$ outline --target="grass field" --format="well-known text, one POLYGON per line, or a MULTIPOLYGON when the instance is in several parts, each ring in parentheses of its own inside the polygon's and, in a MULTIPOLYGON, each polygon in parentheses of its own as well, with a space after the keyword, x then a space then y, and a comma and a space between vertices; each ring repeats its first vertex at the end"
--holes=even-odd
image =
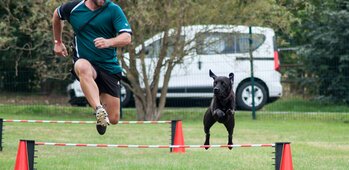
MULTIPOLYGON (((336 106, 331 107, 322 105, 305 107, 310 113, 300 113, 305 110, 282 109, 293 105, 280 100, 281 104, 275 103, 267 106, 261 113, 257 112, 257 120, 252 120, 250 112, 236 111, 236 123, 234 137, 234 144, 291 142, 291 146, 294 169, 314 170, 323 169, 347 170, 349 166, 349 113, 344 105, 342 109, 334 111, 336 106), (291 113, 277 113, 275 108, 284 105, 279 111, 291 111, 291 113), (326 113, 318 112, 318 108, 326 113), (321 107, 328 107, 322 110, 321 107)), ((35 166, 38 170, 54 169, 61 170, 102 169, 210 169, 247 169, 256 170, 273 169, 274 148, 236 148, 231 151, 225 148, 212 148, 208 150, 200 149, 187 149, 185 154, 170 153, 168 149, 97 148, 87 147, 70 147, 36 146, 36 151, 35 166)), ((133 144, 156 145, 167 145, 170 141, 170 125, 166 124, 156 125, 118 125, 108 127, 107 133, 102 136, 98 135, 93 124, 68 124, 18 123, 4 123, 3 145, 4 149, 0 154, 0 169, 8 170, 14 168, 19 139, 30 139, 40 142, 85 143, 96 144, 133 144)), ((0 117, 7 119, 72 120, 95 120, 89 108, 80 108, 61 106, 48 106, 40 105, 30 106, 0 105, 0 117)), ((204 136, 202 118, 205 108, 167 108, 161 120, 183 119, 183 129, 185 144, 203 144, 204 136)), ((227 134, 223 125, 215 124, 211 130, 211 144, 226 144, 227 134)), ((124 109, 124 120, 135 120, 134 109, 124 109)))

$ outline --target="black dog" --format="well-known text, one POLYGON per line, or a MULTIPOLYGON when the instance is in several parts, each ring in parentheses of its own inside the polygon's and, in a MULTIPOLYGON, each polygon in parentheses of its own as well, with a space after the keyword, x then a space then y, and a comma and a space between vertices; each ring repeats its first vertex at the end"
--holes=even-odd
MULTIPOLYGON (((232 145, 233 143, 232 141, 233 131, 235 124, 234 112, 235 106, 235 95, 233 90, 234 74, 232 73, 229 74, 229 78, 222 76, 216 76, 210 69, 209 76, 213 78, 214 82, 213 85, 213 89, 214 95, 210 106, 205 113, 203 121, 204 125, 204 130, 206 134, 206 139, 204 145, 210 145, 210 129, 215 122, 217 121, 225 126, 228 132, 228 145, 232 145)), ((208 150, 208 147, 204 148, 208 150)), ((233 149, 230 146, 229 149, 233 149)))

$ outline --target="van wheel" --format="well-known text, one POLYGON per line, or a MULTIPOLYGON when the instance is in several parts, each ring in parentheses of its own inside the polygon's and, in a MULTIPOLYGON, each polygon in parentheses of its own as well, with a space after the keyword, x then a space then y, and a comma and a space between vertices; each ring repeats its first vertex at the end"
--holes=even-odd
POLYGON ((127 87, 122 84, 124 83, 121 83, 121 103, 122 107, 123 107, 127 106, 130 102, 132 97, 132 92, 127 87))
MULTIPOLYGON (((236 97, 236 101, 239 108, 245 110, 252 110, 252 86, 251 82, 246 82, 242 84, 237 91, 236 97)), ((267 94, 265 88, 261 83, 257 82, 256 81, 254 85, 255 93, 255 97, 254 95, 255 103, 255 109, 258 110, 260 109, 266 104, 267 100, 267 94)))

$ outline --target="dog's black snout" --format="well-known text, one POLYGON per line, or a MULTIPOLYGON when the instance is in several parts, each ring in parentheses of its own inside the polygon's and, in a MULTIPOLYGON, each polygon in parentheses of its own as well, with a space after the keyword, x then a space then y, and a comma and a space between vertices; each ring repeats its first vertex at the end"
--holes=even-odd
POLYGON ((219 93, 219 88, 215 87, 213 90, 214 93, 219 93))

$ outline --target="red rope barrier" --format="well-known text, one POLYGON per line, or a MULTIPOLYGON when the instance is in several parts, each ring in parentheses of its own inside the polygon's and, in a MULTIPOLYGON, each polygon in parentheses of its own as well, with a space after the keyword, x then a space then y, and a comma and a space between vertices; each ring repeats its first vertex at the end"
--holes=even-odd
MULTIPOLYGON (((14 123, 49 123, 66 124, 96 124, 96 121, 67 121, 49 120, 18 120, 4 119, 3 122, 14 123)), ((119 121, 118 124, 169 124, 172 122, 170 121, 119 121)))
POLYGON ((124 148, 224 148, 231 147, 235 148, 242 147, 273 147, 276 145, 274 144, 244 144, 224 145, 128 145, 108 144, 85 144, 65 143, 59 143, 41 142, 35 142, 35 145, 39 145, 58 146, 64 146, 83 147, 105 147, 124 148))

